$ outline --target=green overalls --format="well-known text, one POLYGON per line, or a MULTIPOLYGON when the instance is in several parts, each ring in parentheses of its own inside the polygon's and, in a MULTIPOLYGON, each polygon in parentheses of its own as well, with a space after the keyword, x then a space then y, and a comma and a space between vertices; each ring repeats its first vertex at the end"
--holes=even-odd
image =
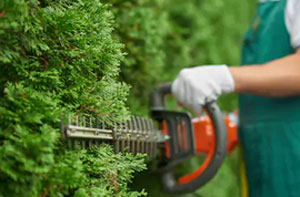
MULTIPOLYGON (((242 94, 239 99, 240 117, 240 121, 239 136, 243 152, 243 158, 245 163, 248 186, 248 196, 253 197, 300 197, 300 97, 278 98, 271 98, 242 94)), ((295 50, 291 47, 289 34, 285 25, 284 15, 286 0, 266 0, 258 4, 256 16, 249 30, 246 34, 242 52, 242 65, 261 64, 292 54, 295 50)))

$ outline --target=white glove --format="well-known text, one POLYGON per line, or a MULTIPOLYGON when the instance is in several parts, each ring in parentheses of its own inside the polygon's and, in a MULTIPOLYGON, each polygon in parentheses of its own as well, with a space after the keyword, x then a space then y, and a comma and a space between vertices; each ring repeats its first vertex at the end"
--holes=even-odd
POLYGON ((209 102, 215 101, 221 93, 230 93, 234 91, 234 80, 230 72, 228 67, 225 65, 215 65, 213 66, 200 66, 181 70, 178 76, 172 85, 172 93, 176 99, 179 103, 191 108, 197 112, 201 112, 202 106, 209 102))

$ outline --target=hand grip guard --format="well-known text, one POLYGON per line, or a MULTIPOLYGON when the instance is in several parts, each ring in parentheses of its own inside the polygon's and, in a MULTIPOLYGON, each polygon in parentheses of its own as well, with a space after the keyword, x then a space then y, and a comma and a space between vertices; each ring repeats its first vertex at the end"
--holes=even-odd
POLYGON ((156 87, 152 92, 150 100, 151 102, 151 110, 153 118, 162 124, 166 123, 168 134, 171 138, 168 146, 170 153, 168 162, 162 173, 162 187, 165 192, 173 194, 178 194, 191 193, 212 179, 221 165, 226 153, 226 129, 221 111, 215 103, 208 103, 204 106, 213 124, 213 127, 215 139, 215 144, 214 149, 208 155, 206 159, 198 169, 193 172, 178 179, 175 178, 174 171, 174 165, 188 158, 195 153, 194 148, 194 135, 191 119, 187 113, 183 112, 173 112, 164 110, 164 96, 171 93, 171 83, 167 83, 156 87), (184 139, 188 140, 187 146, 180 151, 175 151, 178 140, 174 134, 174 132, 178 132, 177 127, 178 123, 178 119, 184 126, 186 135, 184 139))

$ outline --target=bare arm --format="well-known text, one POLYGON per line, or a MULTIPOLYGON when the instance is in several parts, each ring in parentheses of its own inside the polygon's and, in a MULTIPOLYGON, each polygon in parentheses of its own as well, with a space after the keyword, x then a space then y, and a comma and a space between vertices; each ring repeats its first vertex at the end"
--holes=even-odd
POLYGON ((245 93, 258 95, 272 97, 285 97, 289 96, 300 95, 300 49, 298 49, 296 53, 274 61, 272 61, 263 65, 255 65, 239 67, 231 67, 230 70, 235 82, 235 92, 240 93, 245 93))

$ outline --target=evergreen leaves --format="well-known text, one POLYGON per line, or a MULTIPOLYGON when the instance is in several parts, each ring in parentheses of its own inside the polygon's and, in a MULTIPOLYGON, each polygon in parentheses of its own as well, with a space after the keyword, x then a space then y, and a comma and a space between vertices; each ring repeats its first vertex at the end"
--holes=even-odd
POLYGON ((113 24, 113 14, 98 0, 79 0, 71 1, 57 0, 53 1, 21 0, 5 0, 0 2, 0 139, 0 196, 123 196, 142 196, 144 192, 130 192, 127 188, 127 182, 131 180, 133 172, 144 170, 143 156, 138 156, 114 154, 111 148, 104 145, 91 151, 77 150, 68 150, 60 134, 60 121, 61 115, 72 113, 93 113, 106 122, 122 120, 127 117, 129 113, 125 104, 128 93, 128 85, 118 82, 119 65, 124 55, 122 51, 123 45, 112 38, 113 24))

